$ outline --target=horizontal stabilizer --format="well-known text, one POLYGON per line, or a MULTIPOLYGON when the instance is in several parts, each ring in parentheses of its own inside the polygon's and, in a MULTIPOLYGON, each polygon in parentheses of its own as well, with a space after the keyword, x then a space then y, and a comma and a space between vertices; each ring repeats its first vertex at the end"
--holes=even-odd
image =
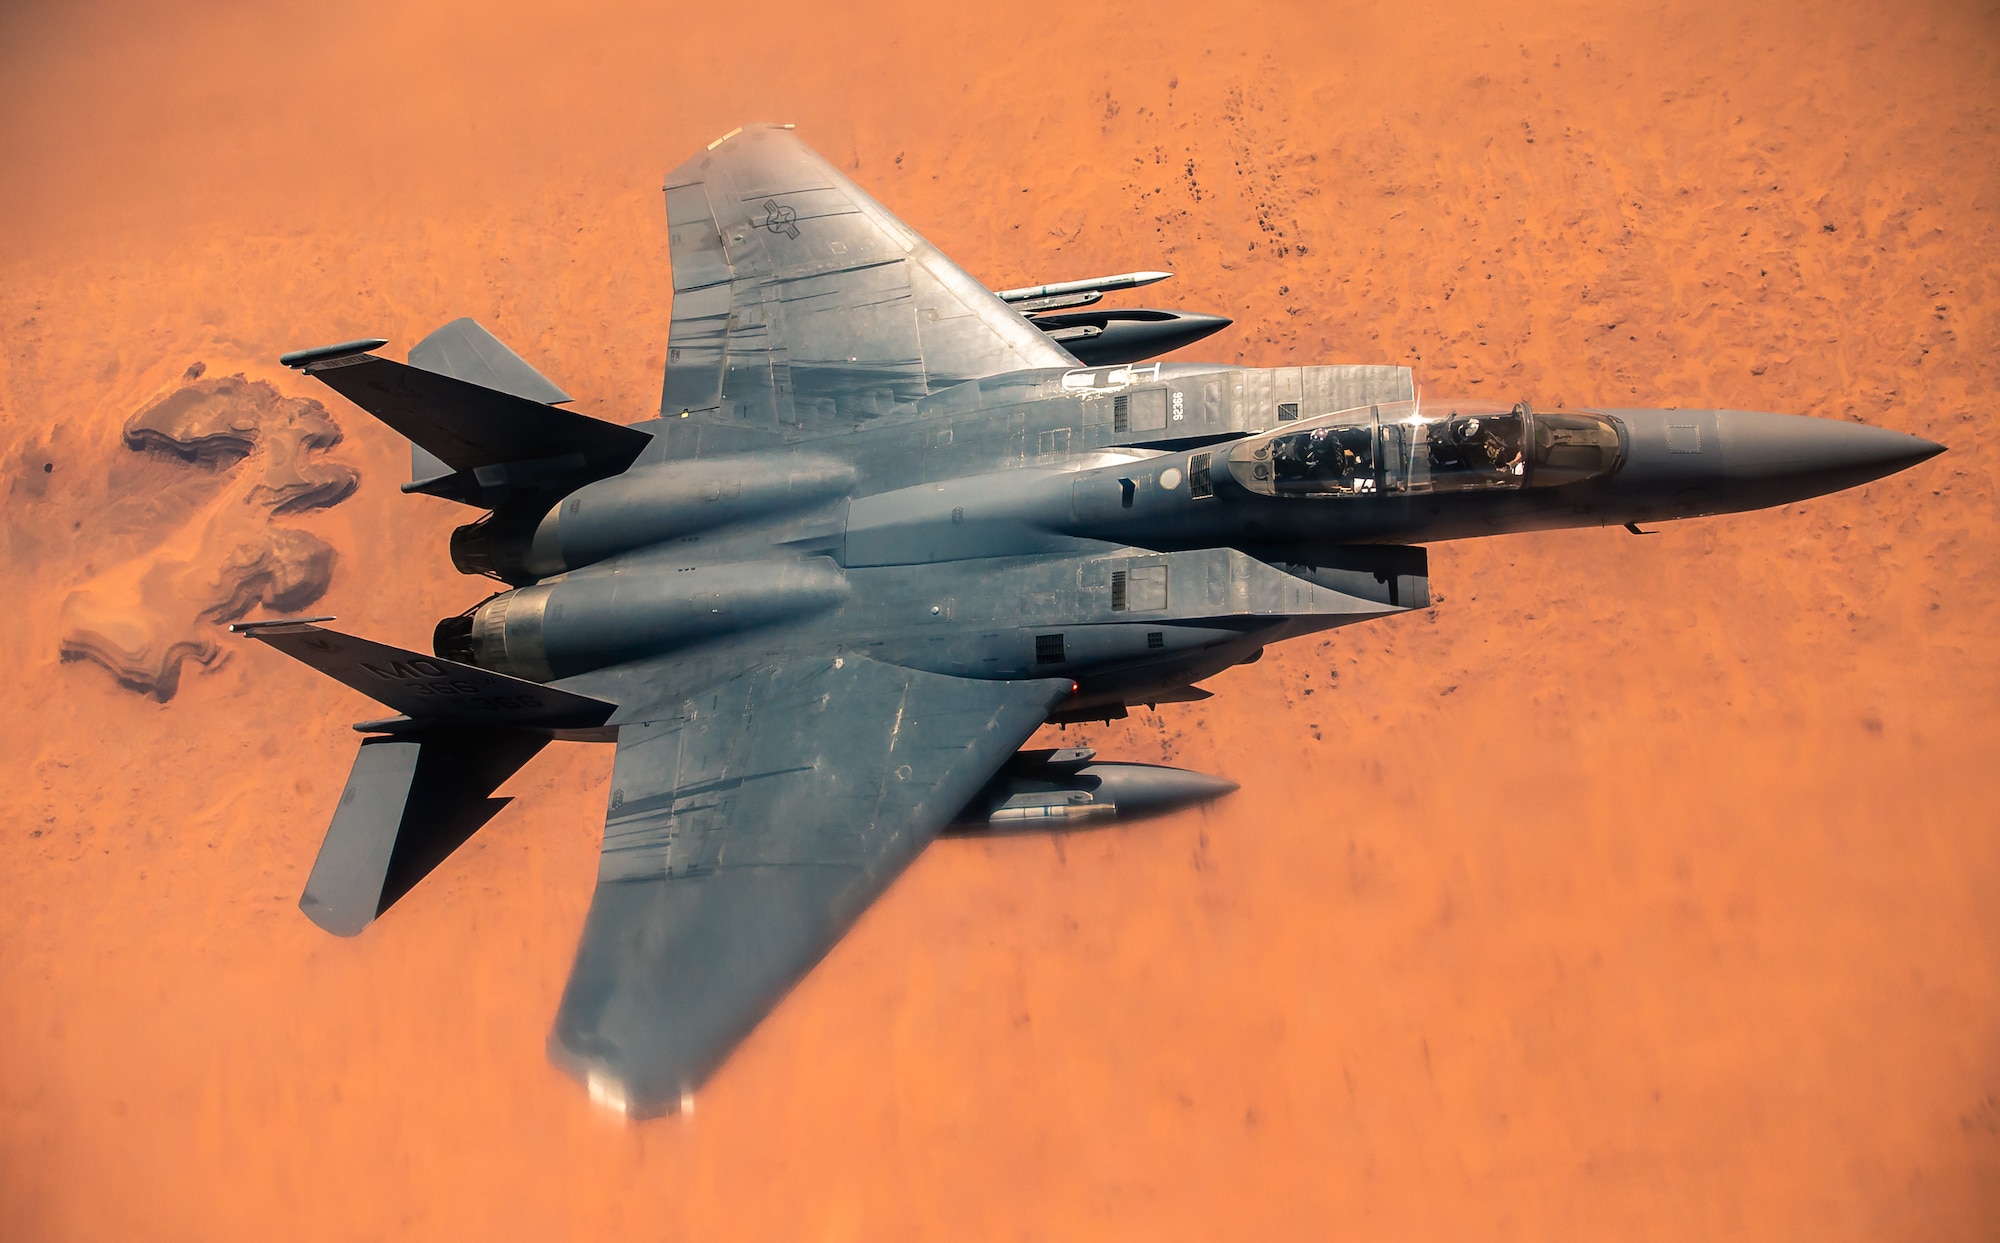
POLYGON ((447 858, 511 800, 489 795, 547 744, 547 739, 515 731, 474 729, 368 739, 363 742, 300 901, 301 910, 320 927, 339 936, 355 936, 447 858))
POLYGON ((426 656, 319 627, 308 621, 235 623, 230 629, 261 641, 410 718, 417 726, 444 725, 527 728, 590 728, 602 725, 616 708, 614 704, 433 656, 426 656))
POLYGON ((303 369, 482 488, 560 479, 570 483, 615 475, 630 466, 651 439, 648 433, 550 406, 535 400, 366 353, 308 362, 303 369))

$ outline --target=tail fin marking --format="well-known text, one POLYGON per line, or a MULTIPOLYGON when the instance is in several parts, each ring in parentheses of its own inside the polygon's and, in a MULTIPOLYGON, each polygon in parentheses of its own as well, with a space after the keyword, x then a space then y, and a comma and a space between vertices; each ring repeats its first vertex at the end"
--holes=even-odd
POLYGON ((418 726, 441 725, 527 728, 592 728, 603 724, 615 710, 615 704, 434 656, 420 654, 322 628, 309 619, 234 624, 231 629, 269 645, 412 719, 418 726))

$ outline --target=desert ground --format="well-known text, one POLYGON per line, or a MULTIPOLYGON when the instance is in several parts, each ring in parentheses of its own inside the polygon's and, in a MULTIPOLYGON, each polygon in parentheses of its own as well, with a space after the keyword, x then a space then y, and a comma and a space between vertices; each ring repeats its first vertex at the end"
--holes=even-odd
POLYGON ((10 709, 0 728, 0 1235, 10 1239, 1991 1239, 2000 1232, 2000 535, 1994 496, 2000 457, 2000 11, 1985 3, 1400 3, 696 6, 20 3, 0 10, 0 416, 10 709), (444 538, 464 509, 397 491, 408 461, 397 436, 275 360, 286 349, 379 335, 393 358, 445 320, 474 315, 601 417, 632 422, 656 409, 671 305, 661 175, 745 120, 783 121, 993 288, 1157 266, 1175 279, 1127 301, 1234 316, 1191 356, 1248 364, 1403 362, 1430 393, 1525 398, 1541 406, 1724 406, 1863 420, 1943 441, 1949 454, 1864 489, 1755 515, 1434 546, 1435 608, 1283 647, 1210 683, 1218 698, 1047 736, 1235 777, 1243 790, 1203 812, 1086 834, 937 843, 701 1092, 694 1113, 633 1126, 595 1107, 542 1051, 594 879, 611 752, 560 744, 509 783, 515 802, 363 937, 329 938, 295 908, 370 703, 220 626, 299 605, 405 647, 488 590, 451 570, 444 538))

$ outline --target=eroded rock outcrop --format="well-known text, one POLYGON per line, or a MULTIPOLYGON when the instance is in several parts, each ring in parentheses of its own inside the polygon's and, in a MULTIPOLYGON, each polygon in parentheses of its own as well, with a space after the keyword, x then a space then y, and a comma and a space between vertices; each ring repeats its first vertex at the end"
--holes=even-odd
POLYGON ((320 402, 283 396, 273 385, 238 375, 204 380, 197 364, 182 387, 139 410, 124 426, 124 442, 133 451, 179 459, 191 470, 225 471, 233 482, 183 526, 162 534, 151 550, 98 574, 65 597, 60 614, 61 654, 65 660, 88 660, 103 666, 124 686, 166 702, 176 693, 185 662, 211 667, 221 659, 217 627, 261 607, 281 615, 310 607, 329 587, 336 558, 334 548, 309 531, 275 524, 279 516, 335 505, 353 492, 360 479, 355 469, 320 456, 342 439, 338 425, 320 402))

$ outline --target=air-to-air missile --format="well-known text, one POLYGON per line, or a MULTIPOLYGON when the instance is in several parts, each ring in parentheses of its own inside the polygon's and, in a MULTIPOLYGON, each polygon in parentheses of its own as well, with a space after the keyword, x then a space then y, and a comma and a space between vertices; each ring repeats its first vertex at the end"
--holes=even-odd
POLYGON ((1023 314, 1055 309, 1093 304, 1106 293, 1145 287, 1169 279, 1173 274, 1165 271, 1142 271, 995 291, 994 296, 1023 314))
POLYGON ((616 743, 599 880, 549 1050, 601 1102, 637 1116, 674 1110, 935 835, 1074 828, 1200 805, 1236 787, 1224 779, 1160 766, 1099 762, 1089 750, 1019 750, 1041 725, 1122 718, 1132 707, 1206 699, 1198 683, 1287 639, 1424 608, 1431 602, 1425 542, 1560 527, 1626 527, 1784 504, 1878 479, 1942 451, 1927 439, 1852 422, 1730 410, 1567 408, 1418 395, 1410 370, 1382 365, 1252 367, 1134 361, 1222 322, 1078 308, 1165 276, 1141 273, 990 293, 778 126, 730 134, 670 176, 666 192, 674 294, 660 417, 627 427, 560 408, 570 397, 470 319, 445 325, 396 363, 370 338, 284 357, 414 441, 409 491, 482 511, 450 538, 454 565, 502 589, 435 628, 428 656, 290 619, 237 627, 380 701, 393 713, 356 725, 365 736, 300 905, 329 931, 359 933, 495 813, 492 792, 552 738, 616 743))
POLYGON ((1151 270, 998 291, 995 295, 1019 312, 1084 365, 1093 366, 1138 362, 1193 344, 1231 325, 1231 319, 1186 311, 1145 308, 1109 308, 1087 311, 1065 310, 1094 305, 1108 292, 1143 287, 1168 279, 1172 273, 1151 270))

